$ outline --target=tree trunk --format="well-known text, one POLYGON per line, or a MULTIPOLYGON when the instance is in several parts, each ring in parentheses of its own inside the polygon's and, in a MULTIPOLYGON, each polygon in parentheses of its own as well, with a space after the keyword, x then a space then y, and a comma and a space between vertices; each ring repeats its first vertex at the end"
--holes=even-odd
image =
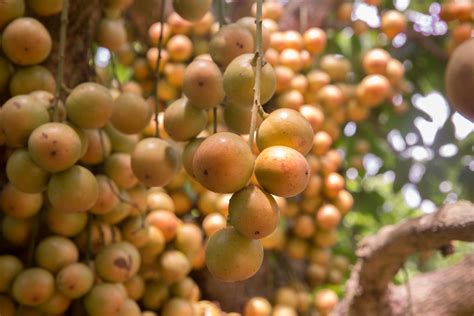
POLYGON ((400 270, 408 257, 416 252, 437 249, 446 249, 453 240, 474 241, 474 206, 471 202, 462 201, 454 204, 446 205, 440 209, 437 213, 409 220, 397 225, 384 227, 375 235, 363 240, 357 252, 359 258, 346 285, 346 296, 336 310, 335 315, 367 316, 376 315, 396 316, 401 315, 454 315, 472 315, 474 311, 474 301, 470 298, 474 292, 474 256, 468 257, 464 262, 447 269, 431 273, 424 274, 415 278, 407 285, 395 287, 391 282, 396 273, 400 270))

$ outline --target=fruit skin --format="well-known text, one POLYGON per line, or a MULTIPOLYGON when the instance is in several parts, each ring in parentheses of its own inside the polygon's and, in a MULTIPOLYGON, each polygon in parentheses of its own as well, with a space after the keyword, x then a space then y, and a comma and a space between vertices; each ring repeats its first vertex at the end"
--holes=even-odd
POLYGON ((79 160, 82 150, 82 142, 78 135, 72 128, 65 124, 52 122, 44 124, 35 129, 31 134, 28 140, 28 149, 32 159, 42 168, 51 173, 63 171, 71 167, 79 160))
POLYGON ((90 82, 86 82, 75 87, 67 99, 65 105, 68 117, 69 120, 81 128, 90 129, 103 127, 112 116, 114 108, 114 101, 108 89, 98 84, 90 82))
POLYGON ((10 84, 10 92, 12 96, 17 95, 30 93, 39 90, 55 93, 56 83, 54 78, 50 71, 46 68, 40 65, 30 66, 32 67, 21 68, 17 69, 11 79, 10 84))
MULTIPOLYGON (((235 58, 227 67, 224 73, 223 79, 224 89, 227 97, 238 103, 251 105, 253 103, 255 79, 255 54, 244 54, 235 58)), ((262 67, 261 76, 261 91, 260 100, 261 104, 265 104, 270 100, 274 93, 276 88, 276 78, 275 73, 271 64, 267 63, 262 67)))
POLYGON ((250 53, 253 51, 254 41, 252 35, 248 30, 236 23, 230 24, 223 27, 214 35, 209 44, 209 53, 216 64, 223 68, 227 67, 232 60, 238 56, 246 53, 250 53))
MULTIPOLYGON (((249 133, 251 121, 252 112, 252 108, 247 105, 238 104, 231 101, 226 103, 224 110, 224 121, 229 130, 238 134, 244 135, 249 133)), ((262 119, 259 114, 257 117, 257 126, 261 125, 262 119)))
POLYGON ((131 163, 132 169, 136 177, 144 184, 150 186, 163 186, 169 183, 175 175, 179 169, 180 165, 179 157, 176 149, 168 142, 164 140, 156 138, 147 138, 140 141, 136 146, 131 156, 131 163))
POLYGON ((7 23, 16 18, 23 16, 25 12, 25 5, 24 0, 4 0, 0 2, 0 29, 2 29, 7 23))
POLYGON ((310 178, 310 173, 309 166, 305 158, 297 151, 291 148, 283 146, 273 146, 266 149, 260 153, 255 162, 255 173, 258 183, 267 191, 278 196, 285 197, 292 197, 302 192, 306 187, 310 178))
POLYGON ((36 14, 43 16, 49 16, 54 15, 62 11, 63 5, 63 0, 26 0, 27 2, 28 7, 33 10, 36 14))
POLYGON ((218 67, 214 62, 202 59, 197 59, 188 65, 185 70, 183 85, 183 92, 189 100, 192 105, 198 108, 205 109, 210 109, 220 104, 224 99, 224 95, 223 80, 221 72, 218 67))
POLYGON ((295 149, 304 155, 308 154, 311 149, 313 142, 313 129, 309 122, 297 111, 283 108, 274 111, 262 122, 257 131, 256 142, 260 151, 272 146, 286 146, 295 149))
POLYGON ((189 100, 185 98, 182 98, 175 101, 167 107, 164 113, 163 123, 166 133, 172 138, 177 141, 186 141, 196 136, 206 127, 208 120, 207 114, 204 110, 195 107, 190 104, 189 100))
POLYGON ((59 236, 50 236, 40 241, 35 251, 35 260, 38 266, 47 270, 53 273, 56 273, 64 267, 77 261, 79 257, 78 249, 74 243, 70 239, 59 236))
POLYGON ((107 48, 113 52, 117 51, 125 45, 127 41, 127 32, 122 19, 102 18, 97 27, 97 41, 99 45, 107 48))
POLYGON ((131 134, 140 133, 149 123, 152 113, 151 108, 143 97, 134 93, 128 92, 123 92, 115 101, 114 111, 111 118, 111 122, 114 127, 121 132, 127 134, 131 134))
POLYGON ((118 284, 108 283, 104 283, 95 285, 85 298, 84 303, 85 307, 87 311, 90 316, 106 316, 119 315, 126 298, 126 294, 118 284))
POLYGON ((73 263, 66 266, 57 273, 56 278, 56 284, 57 290, 67 297, 71 299, 76 299, 86 294, 92 287, 94 283, 94 279, 95 275, 89 267, 83 263, 73 263))
POLYGON ((238 232, 250 239, 261 239, 271 234, 275 229, 279 221, 279 208, 274 198, 268 193, 254 185, 250 185, 245 188, 235 193, 230 200, 229 205, 229 222, 238 232))
POLYGON ((52 47, 52 39, 47 29, 38 20, 27 17, 21 17, 12 22, 3 30, 2 39, 2 48, 5 54, 10 60, 16 64, 24 66, 38 64, 44 61, 50 54, 52 47))
POLYGON ((15 279, 12 285, 11 292, 16 301, 21 304, 28 306, 36 306, 45 302, 53 295, 54 287, 54 279, 50 272, 41 268, 30 268, 21 272, 15 279))
POLYGON ((194 177, 193 165, 193 161, 194 155, 196 151, 201 144, 205 139, 206 138, 194 138, 187 143, 183 150, 182 155, 182 163, 184 168, 188 174, 192 177, 194 177))
POLYGON ((48 198, 54 208, 67 212, 82 212, 87 210, 93 206, 96 202, 99 194, 97 181, 93 174, 88 169, 76 165, 62 172, 54 174, 49 182, 47 192, 48 198))
POLYGON ((1 108, 0 113, 0 126, 4 135, 5 135, 7 145, 14 147, 18 147, 26 145, 29 136, 37 127, 48 122, 49 120, 49 116, 47 110, 43 107, 38 105, 36 99, 27 95, 21 95, 10 98, 1 108))
POLYGON ((10 156, 7 162, 6 169, 7 176, 12 185, 21 191, 28 193, 40 193, 46 189, 49 180, 50 174, 35 163, 26 149, 18 149, 10 156), (29 177, 24 177, 26 173, 29 177))
POLYGON ((193 163, 193 169, 196 179, 209 190, 219 193, 230 193, 235 192, 243 188, 247 183, 252 175, 254 164, 254 158, 250 149, 244 140, 239 136, 235 134, 227 132, 220 132, 212 135, 202 142, 194 154, 193 163))
POLYGON ((255 240, 249 239, 240 234, 232 227, 227 227, 211 235, 206 245, 205 257, 207 266, 212 275, 221 280, 227 282, 233 282, 245 280, 253 276, 259 269, 263 261, 263 248, 260 240, 255 240))
POLYGON ((447 95, 451 105, 458 111, 472 121, 474 121, 474 106, 473 102, 474 98, 474 61, 472 57, 472 53, 474 50, 474 39, 470 39, 457 47, 450 57, 446 70, 445 77, 445 84, 447 95))
POLYGON ((101 249, 95 259, 95 264, 96 270, 99 276, 106 281, 119 283, 127 281, 137 273, 141 263, 139 251, 131 244, 127 242, 117 242, 101 249))
POLYGON ((173 9, 183 18, 188 21, 195 22, 200 21, 209 10, 213 0, 173 0, 173 9))
POLYGON ((0 278, 0 293, 4 293, 8 292, 10 288, 12 283, 17 275, 23 270, 23 264, 17 257, 10 255, 2 255, 0 258, 0 271, 2 271, 0 278))

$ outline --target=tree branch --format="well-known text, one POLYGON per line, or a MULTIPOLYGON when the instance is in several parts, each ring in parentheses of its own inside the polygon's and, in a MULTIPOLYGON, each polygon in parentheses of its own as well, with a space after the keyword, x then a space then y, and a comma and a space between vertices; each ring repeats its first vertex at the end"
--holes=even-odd
POLYGON ((393 278, 402 266, 408 257, 418 251, 438 249, 448 244, 453 240, 474 241, 474 205, 466 201, 461 201, 456 203, 443 206, 436 213, 408 220, 400 224, 384 227, 375 235, 367 238, 362 241, 356 253, 359 258, 353 270, 350 278, 346 286, 346 296, 339 306, 336 312, 337 315, 398 315, 391 310, 388 289, 393 278))

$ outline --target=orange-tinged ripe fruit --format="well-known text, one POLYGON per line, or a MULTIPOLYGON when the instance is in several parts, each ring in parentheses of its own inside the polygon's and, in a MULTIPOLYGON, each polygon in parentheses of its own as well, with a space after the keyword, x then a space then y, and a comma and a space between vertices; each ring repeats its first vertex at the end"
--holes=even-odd
POLYGON ((235 134, 227 132, 222 132, 211 135, 199 146, 194 155, 193 162, 193 167, 194 175, 201 184, 212 191, 220 193, 230 193, 235 192, 243 188, 247 183, 252 175, 254 164, 254 157, 249 147, 241 137, 235 134))
POLYGON ((233 194, 233 195, 229 203, 229 222, 241 234, 251 239, 260 239, 266 237, 274 231, 279 221, 279 208, 274 198, 268 193, 253 185, 250 185, 243 189, 233 194))
POLYGON ((23 94, 27 94, 39 90, 46 91, 54 93, 56 88, 56 83, 54 78, 50 71, 46 68, 39 65, 28 67, 16 69, 16 70, 10 81, 10 92, 12 96, 23 94))
POLYGON ((26 193, 40 193, 46 189, 49 179, 49 173, 37 165, 33 160, 27 150, 23 149, 18 149, 10 156, 7 162, 6 169, 8 180, 18 189, 26 193), (29 177, 24 177, 26 173, 29 177))
POLYGON ((398 11, 394 10, 389 10, 382 15, 381 20, 381 31, 390 39, 394 38, 398 34, 404 32, 406 27, 407 22, 406 18, 404 14, 398 11))
POLYGON ((60 236, 50 236, 40 241, 35 251, 35 260, 38 266, 47 270, 53 273, 56 273, 64 267, 77 261, 79 257, 79 253, 75 244, 68 238, 60 236))
POLYGON ((132 169, 136 177, 144 184, 150 186, 163 186, 170 182, 177 172, 180 165, 179 156, 177 151, 172 144, 164 140, 156 138, 147 138, 140 141, 136 146, 131 156, 131 163, 132 169))
POLYGON ((82 150, 82 143, 80 138, 74 129, 67 125, 62 123, 46 123, 35 129, 30 136, 28 142, 28 150, 32 158, 40 167, 49 172, 58 172, 63 171, 73 166, 80 158, 82 150))
POLYGON ((260 125, 257 131, 256 142, 260 151, 272 146, 286 146, 294 149, 305 155, 311 150, 313 139, 313 130, 309 122, 296 110, 283 108, 273 111, 260 125))
POLYGON ((123 20, 120 19, 104 18, 100 20, 97 29, 97 41, 99 45, 107 48, 113 52, 119 50, 126 44, 127 38, 127 32, 123 20))
POLYGON ((2 37, 2 49, 6 56, 14 63, 22 66, 38 64, 44 61, 50 54, 52 47, 52 39, 47 29, 38 20, 27 17, 23 17, 17 19, 12 22, 3 30, 2 37))
POLYGON ((192 105, 198 108, 205 109, 210 109, 220 104, 224 98, 223 80, 222 75, 218 67, 214 62, 202 59, 198 59, 187 65, 184 75, 183 92, 189 100, 192 105))
POLYGON ((88 315, 92 316, 119 315, 123 304, 126 298, 126 291, 119 284, 107 283, 102 283, 94 286, 90 292, 86 296, 84 301, 84 305, 88 313, 88 315))
POLYGON ((17 257, 10 255, 2 255, 0 258, 0 268, 2 272, 0 279, 0 292, 3 293, 8 292, 10 288, 12 283, 17 275, 23 270, 23 264, 17 257))
POLYGON ((151 108, 143 97, 134 93, 126 92, 120 95, 115 101, 114 111, 111 118, 111 122, 114 127, 121 132, 127 134, 131 134, 140 133, 149 123, 151 116, 151 108))
POLYGON ((310 174, 309 166, 304 156, 299 152, 291 148, 283 146, 273 146, 267 148, 260 153, 255 162, 255 173, 258 183, 267 191, 278 196, 287 197, 295 196, 303 191, 309 182, 310 174))
POLYGON ((23 0, 3 0, 5 1, 0 2, 0 29, 4 27, 7 23, 16 18, 19 17, 23 16, 25 11, 25 1, 23 0))
POLYGON ((209 53, 216 64, 224 68, 233 60, 240 55, 252 52, 254 45, 254 41, 251 33, 247 29, 236 23, 229 24, 221 28, 212 38, 209 45, 209 53))
POLYGON ((30 268, 21 272, 15 279, 12 285, 11 292, 16 301, 22 305, 31 306, 36 306, 45 302, 53 295, 54 289, 54 279, 51 273, 41 268, 30 268))
POLYGON ((244 316, 271 316, 272 307, 270 303, 266 298, 262 297, 253 297, 245 304, 244 311, 244 316))
POLYGON ((166 109, 164 113, 163 123, 166 133, 173 139, 177 141, 186 141, 197 136, 207 125, 208 119, 207 113, 202 109, 193 106, 187 98, 183 97, 170 104, 166 109))
POLYGON ((140 267, 141 260, 138 250, 131 244, 127 242, 116 242, 118 243, 111 244, 101 249, 95 259, 95 269, 99 276, 106 281, 111 282, 125 282, 135 275, 140 267))
POLYGON ((305 32, 303 36, 303 40, 306 50, 313 54, 316 53, 320 53, 325 49, 326 45, 326 41, 327 41, 325 32, 322 29, 314 27, 309 29, 305 32))
POLYGON ((380 48, 376 48, 367 52, 364 56, 362 61, 362 65, 366 74, 379 74, 384 75, 386 72, 388 63, 391 58, 390 54, 385 50, 380 48))
POLYGON ((49 16, 54 15, 62 11, 63 5, 63 0, 27 0, 27 4, 29 8, 33 10, 36 14, 43 16, 49 16))
POLYGON ((263 260, 263 248, 260 240, 253 240, 243 236, 232 227, 228 227, 217 232, 212 235, 207 242, 205 255, 207 267, 213 276, 226 282, 233 282, 245 280, 253 276, 259 269, 263 260))
MULTIPOLYGON (((224 90, 227 96, 234 101, 243 104, 252 104, 254 96, 255 72, 256 61, 254 58, 255 54, 243 54, 234 59, 225 70, 223 78, 224 90)), ((261 89, 260 100, 261 104, 267 103, 274 94, 276 87, 276 77, 272 66, 268 62, 262 67, 261 78, 261 89)))

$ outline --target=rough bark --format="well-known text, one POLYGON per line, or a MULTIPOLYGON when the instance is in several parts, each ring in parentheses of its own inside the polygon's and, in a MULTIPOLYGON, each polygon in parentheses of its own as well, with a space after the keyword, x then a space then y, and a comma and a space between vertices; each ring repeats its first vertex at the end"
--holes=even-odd
MULTIPOLYGON (((445 205, 435 213, 406 221, 400 224, 382 228, 377 234, 362 241, 356 254, 359 258, 346 285, 346 296, 336 310, 336 315, 411 315, 406 313, 406 290, 395 287, 391 284, 392 279, 401 268, 408 257, 416 252, 443 248, 453 240, 474 241, 474 205, 466 200, 453 204, 445 205)), ((464 315, 460 313, 442 313, 438 308, 440 300, 444 300, 446 305, 455 305, 455 302, 450 300, 458 285, 448 280, 445 275, 450 275, 455 282, 463 273, 474 279, 472 267, 473 257, 454 267, 418 277, 409 283, 412 301, 411 306, 414 311, 423 311, 427 313, 411 313, 415 315, 464 315), (444 278, 444 283, 434 284, 439 280, 444 278), (437 290, 441 292, 431 292, 427 289, 437 290), (433 293, 446 293, 439 296, 433 293)), ((464 297, 474 292, 474 282, 470 282, 457 294, 464 297)), ((474 313, 474 306, 467 306, 470 313, 474 313)))
MULTIPOLYGON (((91 56, 91 49, 95 38, 96 28, 102 14, 104 0, 70 0, 69 19, 67 37, 65 62, 64 73, 65 73, 64 80, 65 85, 69 87, 73 87, 82 82, 89 80, 93 73, 89 63, 91 56)), ((56 15, 48 18, 39 18, 49 30, 53 40, 53 47, 52 52, 45 65, 55 74, 59 56, 58 55, 59 41, 60 15, 56 15)))

